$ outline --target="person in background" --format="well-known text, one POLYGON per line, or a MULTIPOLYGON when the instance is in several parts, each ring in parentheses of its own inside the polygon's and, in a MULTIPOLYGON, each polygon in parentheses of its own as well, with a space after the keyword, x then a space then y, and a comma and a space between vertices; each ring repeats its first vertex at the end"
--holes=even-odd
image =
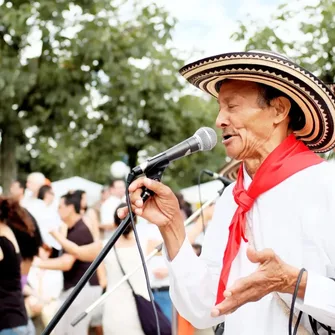
MULTIPOLYGON (((27 315, 22 291, 21 278, 21 262, 22 258, 20 248, 20 244, 24 234, 34 239, 35 229, 31 218, 25 210, 20 206, 18 202, 13 199, 1 197, 0 200, 0 294, 0 335, 14 334, 31 335, 35 335, 35 330, 27 315)), ((34 254, 38 248, 37 246, 26 246, 25 252, 34 254)))
MULTIPOLYGON (((22 207, 26 212, 30 219, 34 227, 34 234, 31 236, 21 231, 16 232, 20 247, 21 251, 22 261, 21 263, 22 287, 24 287, 27 281, 27 277, 33 260, 34 256, 38 255, 39 249, 43 244, 41 233, 37 223, 33 215, 27 210, 22 207)), ((10 197, 20 204, 24 197, 25 189, 25 183, 20 180, 16 180, 11 183, 10 189, 10 197)))
MULTIPOLYGON (((137 335, 144 335, 137 312, 135 301, 129 286, 127 283, 123 283, 104 304, 103 311, 103 329, 105 335, 122 335, 126 334, 137 335)), ((136 243, 131 224, 130 224, 115 244, 115 248, 106 256, 105 261, 108 282, 107 289, 111 289, 124 277, 116 258, 114 249, 117 248, 118 256, 126 273, 137 267, 141 262, 136 243)), ((84 261, 92 261, 99 253, 102 247, 102 243, 97 241, 89 244, 81 246, 68 240, 57 231, 51 232, 63 247, 65 251, 84 261)), ((144 273, 143 270, 138 270, 130 279, 136 293, 141 295, 149 300, 144 273)), ((114 229, 118 227, 121 222, 115 212, 113 220, 115 223, 114 229)), ((122 203, 115 210, 126 205, 122 203)))
MULTIPOLYGON (((50 315, 53 315, 58 307, 55 302, 57 301, 61 290, 59 283, 62 279, 61 273, 55 273, 55 271, 41 270, 31 267, 35 255, 43 258, 50 257, 53 250, 43 242, 39 227, 34 217, 30 214, 28 210, 24 208, 33 223, 35 231, 33 236, 31 236, 19 231, 16 234, 20 246, 22 259, 21 264, 21 283, 25 300, 25 304, 28 316, 32 319, 37 332, 43 330, 46 325, 50 320, 50 315)), ((25 182, 16 179, 11 185, 10 190, 11 197, 20 203, 24 199, 25 189, 25 182)))
POLYGON ((110 190, 109 186, 104 186, 101 191, 101 195, 99 203, 100 203, 100 206, 107 200, 110 195, 110 190))
POLYGON ((181 193, 177 193, 175 194, 178 200, 179 206, 184 219, 185 220, 190 216, 191 216, 193 212, 192 209, 191 204, 185 200, 183 195, 181 193))
POLYGON ((213 204, 203 210, 202 215, 201 213, 195 222, 195 223, 189 226, 186 231, 189 242, 192 244, 200 243, 201 245, 204 238, 206 230, 209 224, 212 219, 213 214, 215 205, 213 204))
MULTIPOLYGON (((84 309, 98 299, 102 291, 99 285, 98 279, 95 273, 83 289, 80 294, 65 314, 55 329, 55 335, 78 335, 87 334, 92 315, 86 318, 75 327, 71 327, 71 323, 77 315, 79 311, 84 309)), ((94 242, 92 234, 82 218, 80 203, 79 197, 72 193, 69 193, 60 198, 59 209, 59 214, 68 227, 68 231, 67 238, 79 245, 86 245, 94 242)), ((60 299, 62 303, 68 298, 75 286, 91 264, 90 262, 83 262, 77 259, 72 254, 64 253, 60 257, 52 259, 43 260, 36 258, 33 265, 43 269, 53 269, 63 271, 64 281, 64 289, 61 295, 60 299)))
MULTIPOLYGON (((88 207, 87 200, 87 193, 82 190, 77 190, 73 192, 74 195, 79 197, 80 200, 81 212, 83 220, 90 230, 93 237, 94 241, 100 241, 100 236, 99 228, 100 222, 99 217, 97 212, 93 207, 88 207)), ((91 321, 90 326, 96 335, 103 334, 102 321, 102 305, 93 312, 91 321)), ((98 267, 97 272, 98 280, 103 292, 105 291, 107 284, 106 272, 105 268, 103 264, 98 267)))
POLYGON ((47 206, 49 206, 53 203, 55 196, 51 186, 49 185, 44 185, 39 189, 37 198, 44 201, 47 206))
POLYGON ((55 228, 60 229, 61 225, 61 221, 57 211, 50 206, 47 206, 45 202, 38 198, 38 194, 41 187, 45 185, 46 179, 42 173, 38 172, 35 172, 28 175, 27 182, 26 196, 21 200, 21 205, 29 211, 33 215, 36 220, 42 235, 43 242, 50 247, 53 248, 53 256, 58 256, 59 252, 61 248, 58 242, 49 235, 49 230, 55 228))
POLYGON ((80 208, 81 206, 80 213, 82 214, 84 222, 87 224, 91 231, 95 239, 99 239, 100 238, 99 233, 99 228, 100 222, 99 217, 97 213, 93 208, 89 207, 88 208, 87 199, 87 195, 86 191, 81 190, 77 190, 73 192, 74 195, 79 197, 80 201, 80 208))
POLYGON ((109 195, 108 199, 103 202, 100 209, 101 223, 99 227, 103 234, 103 239, 108 239, 112 236, 113 232, 111 231, 115 228, 114 221, 114 215, 116 207, 120 204, 125 195, 125 181, 122 179, 115 179, 111 181, 109 191, 109 195))
POLYGON ((10 188, 10 196, 21 204, 25 196, 26 182, 23 180, 19 179, 12 181, 10 188))

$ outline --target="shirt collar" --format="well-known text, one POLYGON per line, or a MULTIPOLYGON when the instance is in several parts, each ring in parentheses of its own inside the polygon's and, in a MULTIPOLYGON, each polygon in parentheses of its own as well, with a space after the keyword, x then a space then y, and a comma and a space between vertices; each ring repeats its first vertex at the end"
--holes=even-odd
POLYGON ((243 184, 245 190, 247 190, 249 187, 252 181, 252 180, 247 171, 243 162, 243 173, 244 177, 243 184))

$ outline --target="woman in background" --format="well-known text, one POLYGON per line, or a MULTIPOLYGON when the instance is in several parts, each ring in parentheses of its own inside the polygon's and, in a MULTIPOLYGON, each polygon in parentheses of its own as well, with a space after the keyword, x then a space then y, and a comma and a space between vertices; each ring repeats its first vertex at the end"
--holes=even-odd
POLYGON ((0 293, 0 335, 12 335, 16 334, 23 335, 31 335, 36 334, 33 325, 28 320, 23 297, 21 282, 21 266, 22 256, 20 252, 20 242, 22 236, 34 238, 35 229, 31 218, 27 212, 15 200, 7 198, 0 198, 0 293))
POLYGON ((55 196, 51 186, 49 185, 44 185, 39 189, 38 194, 38 199, 43 200, 47 206, 51 206, 54 200, 55 196))

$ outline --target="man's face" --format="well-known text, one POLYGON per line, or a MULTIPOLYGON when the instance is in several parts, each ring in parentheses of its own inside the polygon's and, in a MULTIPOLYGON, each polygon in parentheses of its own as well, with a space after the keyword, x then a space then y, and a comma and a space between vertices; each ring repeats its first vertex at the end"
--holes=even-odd
POLYGON ((18 182, 13 182, 10 187, 10 192, 11 196, 17 200, 20 200, 24 195, 24 190, 20 185, 18 182))
POLYGON ((262 108, 259 104, 259 87, 256 83, 237 80, 230 80, 223 83, 220 89, 218 100, 219 106, 219 113, 216 120, 216 126, 222 129, 222 142, 225 146, 227 155, 232 158, 240 160, 248 158, 257 158, 258 155, 261 154, 266 142, 271 138, 275 128, 274 120, 275 114, 274 108, 268 107, 262 108))
POLYGON ((112 194, 121 199, 122 198, 124 197, 125 193, 125 182, 122 180, 116 180, 114 183, 112 188, 111 189, 111 194, 112 194))
POLYGON ((66 223, 67 220, 75 211, 72 205, 66 205, 65 202, 64 198, 61 198, 59 203, 58 212, 59 214, 61 219, 66 223))

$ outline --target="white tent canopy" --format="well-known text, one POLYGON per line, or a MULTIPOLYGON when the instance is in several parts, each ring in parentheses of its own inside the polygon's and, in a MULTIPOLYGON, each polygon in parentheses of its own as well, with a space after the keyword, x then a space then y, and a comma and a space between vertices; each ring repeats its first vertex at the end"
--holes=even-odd
POLYGON ((99 184, 83 178, 76 176, 69 178, 53 182, 52 184, 52 188, 54 192, 56 197, 58 198, 70 191, 78 190, 82 190, 86 192, 87 196, 87 202, 89 206, 90 206, 97 202, 100 198, 101 191, 104 185, 99 184))
MULTIPOLYGON (((207 182, 200 185, 201 197, 201 201, 204 202, 213 198, 214 198, 218 191, 222 189, 223 185, 221 181, 215 180, 213 181, 207 182)), ((198 185, 197 185, 186 188, 180 191, 186 201, 192 204, 196 204, 200 202, 199 197, 199 190, 198 185)))

